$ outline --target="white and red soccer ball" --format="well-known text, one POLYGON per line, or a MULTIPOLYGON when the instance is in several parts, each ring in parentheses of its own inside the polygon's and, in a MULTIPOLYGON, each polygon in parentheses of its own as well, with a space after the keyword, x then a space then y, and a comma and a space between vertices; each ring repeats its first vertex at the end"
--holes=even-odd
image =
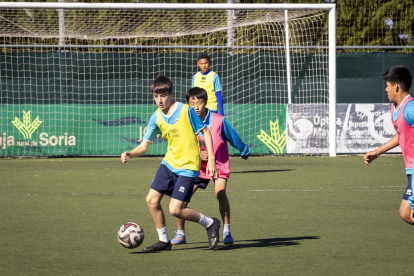
POLYGON ((118 240, 121 245, 126 248, 131 249, 137 248, 137 247, 141 245, 144 239, 144 232, 142 228, 136 223, 132 222, 129 222, 122 225, 118 232, 118 240))

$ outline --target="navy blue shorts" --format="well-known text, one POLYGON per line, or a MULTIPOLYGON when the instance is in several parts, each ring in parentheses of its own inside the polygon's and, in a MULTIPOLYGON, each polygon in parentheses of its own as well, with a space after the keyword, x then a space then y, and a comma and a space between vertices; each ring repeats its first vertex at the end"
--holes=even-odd
POLYGON ((210 180, 211 179, 206 179, 198 177, 197 177, 195 181, 195 186, 196 184, 199 188, 204 189, 206 189, 208 184, 209 184, 210 180))
POLYGON ((185 202, 190 202, 192 195, 194 185, 196 177, 192 177, 182 176, 175 174, 170 170, 163 164, 161 164, 152 182, 151 187, 153 189, 172 198, 185 202))
POLYGON ((412 195, 412 175, 407 175, 408 180, 408 184, 406 190, 403 195, 403 199, 406 200, 412 195))
MULTIPOLYGON (((197 176, 195 183, 198 187, 202 189, 206 189, 211 179, 205 179, 198 177, 197 176)), ((227 182, 227 179, 226 180, 227 182)))

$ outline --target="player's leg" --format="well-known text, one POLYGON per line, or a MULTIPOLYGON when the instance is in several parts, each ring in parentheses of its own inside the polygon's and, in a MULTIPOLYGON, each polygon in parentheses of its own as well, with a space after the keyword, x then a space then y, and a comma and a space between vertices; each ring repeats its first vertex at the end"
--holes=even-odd
POLYGON ((169 210, 170 214, 174 216, 183 220, 188 220, 194 222, 198 222, 200 219, 200 214, 196 211, 192 209, 187 207, 187 206, 190 201, 193 194, 193 189, 195 184, 196 178, 194 177, 178 176, 176 181, 174 185, 174 190, 172 193, 170 202, 169 206, 169 210))
POLYGON ((186 206, 190 202, 193 192, 193 187, 195 182, 195 178, 188 177, 184 176, 179 176, 175 184, 174 190, 172 193, 170 202, 169 207, 170 214, 179 218, 190 221, 195 222, 200 224, 206 228, 209 242, 209 249, 215 249, 219 240, 219 234, 220 222, 217 218, 213 218, 207 217, 200 213, 186 206))
POLYGON ((230 225, 230 206, 228 198, 226 192, 227 179, 223 178, 219 178, 215 180, 215 194, 217 199, 219 203, 219 210, 222 218, 223 224, 223 241, 225 245, 233 244, 235 242, 234 241, 231 234, 230 225))
POLYGON ((165 216, 161 205, 161 201, 165 193, 166 194, 171 194, 171 188, 173 187, 174 179, 174 174, 172 174, 170 170, 161 164, 158 170, 151 185, 150 190, 146 197, 146 201, 151 215, 153 219, 159 237, 159 241, 151 246, 144 248, 144 252, 151 252, 165 250, 171 250, 171 244, 169 239, 167 230, 165 222, 165 216))
MULTIPOLYGON (((177 225, 177 231, 175 232, 175 236, 171 241, 172 244, 175 245, 184 244, 186 243, 185 226, 185 220, 177 217, 176 219, 177 225)), ((193 196, 194 194, 198 188, 198 185, 194 185, 193 190, 193 196)), ((188 203, 185 203, 185 207, 187 207, 188 203)))
POLYGON ((149 209, 149 211, 153 219, 155 226, 157 229, 164 228, 165 226, 165 218, 164 213, 162 207, 160 203, 164 195, 154 189, 150 189, 150 190, 146 197, 146 201, 149 209))
POLYGON ((229 224, 230 222, 230 207, 228 199, 226 192, 226 187, 227 179, 221 178, 217 178, 214 183, 215 187, 215 194, 217 199, 219 203, 219 210, 224 224, 229 224))
POLYGON ((407 175, 408 181, 407 187, 406 190, 403 195, 402 202, 401 202, 399 210, 400 216, 404 221, 412 225, 414 225, 414 223, 411 219, 410 214, 411 216, 411 207, 407 199, 412 195, 412 175, 407 175))
POLYGON ((163 210, 160 203, 163 196, 163 194, 151 188, 146 198, 147 204, 149 208, 150 213, 153 219, 159 237, 159 241, 156 243, 143 249, 144 252, 151 252, 167 250, 171 250, 171 243, 169 239, 167 229, 165 223, 165 218, 163 210))
MULTIPOLYGON (((177 218, 177 229, 175 237, 171 240, 172 245, 185 244, 187 240, 186 238, 185 225, 185 220, 181 219, 182 218, 177 218)), ((206 189, 207 186, 210 180, 197 177, 195 181, 192 194, 194 195, 198 188, 205 189, 206 189)), ((187 206, 188 205, 184 206, 187 207, 187 206)))
POLYGON ((414 221, 412 221, 411 216, 411 207, 407 200, 405 200, 403 199, 400 206, 399 210, 400 216, 404 221, 412 225, 414 225, 414 221))

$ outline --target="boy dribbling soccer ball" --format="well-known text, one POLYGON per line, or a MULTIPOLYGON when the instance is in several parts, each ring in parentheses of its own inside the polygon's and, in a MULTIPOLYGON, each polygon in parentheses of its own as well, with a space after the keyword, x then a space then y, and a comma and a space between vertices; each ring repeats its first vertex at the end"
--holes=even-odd
POLYGON ((219 240, 220 221, 216 218, 207 217, 190 208, 186 207, 191 198, 196 177, 200 174, 200 153, 197 135, 200 131, 205 138, 209 161, 206 168, 207 174, 211 177, 216 177, 216 170, 211 137, 209 130, 197 115, 193 108, 188 105, 173 101, 173 85, 170 79, 160 75, 152 82, 151 89, 154 100, 158 108, 153 114, 149 122, 146 133, 141 144, 131 151, 122 153, 121 160, 124 164, 132 158, 142 156, 148 149, 152 140, 160 133, 168 142, 168 149, 154 178, 146 198, 147 204, 159 237, 159 241, 151 246, 145 247, 143 252, 151 252, 171 250, 171 245, 166 226, 164 213, 160 203, 164 195, 170 196, 169 213, 178 218, 192 221, 200 224, 207 229, 209 249, 215 249, 219 240))

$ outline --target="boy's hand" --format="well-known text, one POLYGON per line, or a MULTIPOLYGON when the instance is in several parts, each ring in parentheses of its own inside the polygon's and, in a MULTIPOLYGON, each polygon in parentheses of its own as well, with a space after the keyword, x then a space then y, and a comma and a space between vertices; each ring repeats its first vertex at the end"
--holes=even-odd
POLYGON ((208 161, 208 153, 205 149, 205 151, 201 151, 200 154, 201 160, 204 161, 208 161))
POLYGON ((121 159, 122 163, 126 163, 127 162, 131 159, 130 154, 129 152, 123 152, 121 155, 121 159))
POLYGON ((214 179, 217 179, 219 175, 219 174, 216 168, 215 160, 211 161, 213 160, 209 159, 206 168, 206 175, 212 175, 210 176, 214 179))
POLYGON ((364 156, 364 160, 365 164, 369 166, 373 160, 374 160, 380 156, 380 154, 379 154, 375 151, 371 151, 367 153, 364 156))
POLYGON ((247 144, 246 144, 243 150, 241 152, 240 150, 241 157, 242 159, 247 160, 249 156, 250 152, 250 150, 247 144))

